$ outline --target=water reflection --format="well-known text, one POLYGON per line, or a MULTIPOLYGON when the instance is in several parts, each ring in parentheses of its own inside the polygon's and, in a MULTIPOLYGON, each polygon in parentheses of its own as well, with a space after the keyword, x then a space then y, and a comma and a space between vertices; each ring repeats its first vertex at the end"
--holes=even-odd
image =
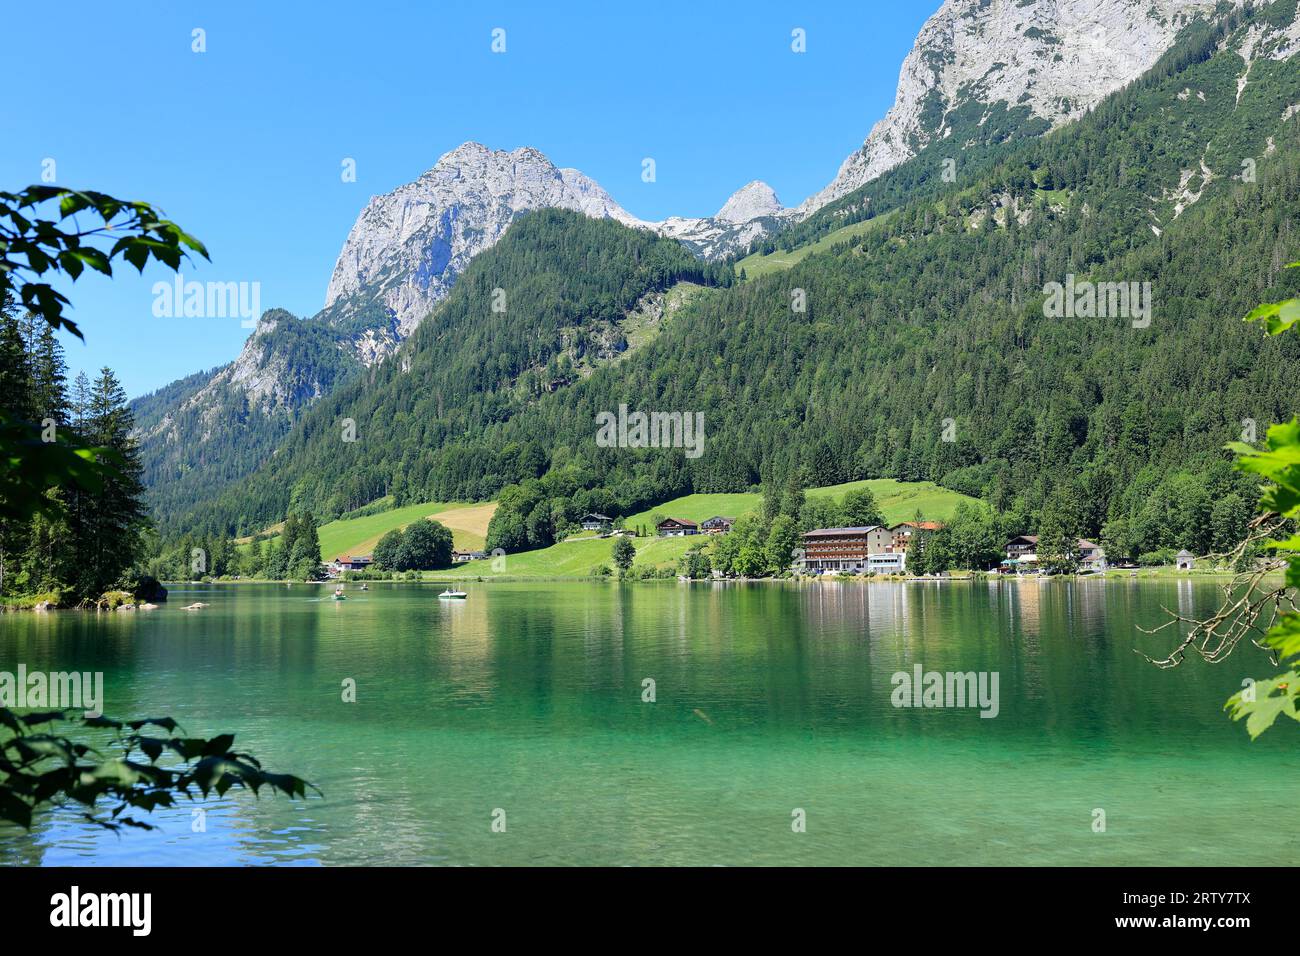
MULTIPOLYGON (((0 669, 104 670, 109 714, 174 714, 194 734, 231 730, 274 768, 298 771, 326 789, 325 801, 231 798, 209 804, 206 832, 193 832, 189 809, 159 816, 163 833, 108 837, 67 815, 42 817, 33 835, 0 831, 0 862, 310 863, 697 862, 784 860, 794 851, 810 863, 905 857, 929 841, 951 847, 951 827, 991 827, 981 862, 1028 862, 992 849, 1015 838, 1048 861, 1116 860, 1091 844, 1040 842, 1029 824, 1070 826, 1075 803, 1095 807, 1100 788, 1130 814, 1182 818, 1202 806, 1207 775, 1230 773, 1260 808, 1274 805, 1275 773, 1294 759, 1282 734, 1251 746, 1219 709, 1245 672, 1267 668, 1260 654, 1219 670, 1194 662, 1173 672, 1152 668, 1133 651, 1167 651, 1173 637, 1140 633, 1162 619, 1161 605, 1203 614, 1219 597, 1213 585, 1184 581, 1000 581, 471 585, 467 602, 439 602, 435 589, 384 584, 334 603, 319 589, 250 586, 203 589, 151 614, 0 615, 0 669), (926 670, 1000 673, 1001 714, 991 721, 970 710, 897 709, 890 704, 891 676, 919 664, 926 670), (871 831, 827 827, 796 850, 760 834, 788 832, 788 807, 809 803, 837 820, 873 819, 871 831), (507 810, 513 840, 494 842, 487 823, 494 807, 507 810), (356 681, 356 704, 341 701, 344 680, 356 681), (213 606, 187 614, 178 607, 198 597, 213 606), (654 680, 654 702, 642 699, 646 679, 654 680)), ((1186 850, 1175 834, 1153 826, 1121 852, 1165 863, 1186 850)), ((1248 844, 1250 823, 1203 838, 1213 847, 1248 844)))

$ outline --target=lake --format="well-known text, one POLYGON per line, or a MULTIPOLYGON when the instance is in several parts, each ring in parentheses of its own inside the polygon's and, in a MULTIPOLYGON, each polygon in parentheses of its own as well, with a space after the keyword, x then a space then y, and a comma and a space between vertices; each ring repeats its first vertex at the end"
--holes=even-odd
POLYGON ((0 614, 0 671, 103 671, 110 717, 175 716, 191 736, 230 731, 271 770, 295 772, 319 785, 326 797, 298 801, 240 793, 206 803, 206 829, 195 833, 190 806, 154 814, 155 832, 106 833, 64 811, 43 815, 32 834, 0 827, 0 864, 430 864, 1277 865, 1295 857, 1289 827, 1299 728, 1285 720, 1255 743, 1221 709, 1244 679, 1274 673, 1261 651, 1242 646, 1226 664, 1156 669, 1133 651, 1166 652, 1174 637, 1139 632, 1163 620, 1162 606, 1205 613, 1218 598, 1217 584, 1202 580, 1079 580, 1071 581, 856 583, 465 583, 468 601, 438 601, 439 585, 376 584, 335 603, 324 586, 174 585, 169 603, 153 612, 0 614), (998 674, 997 717, 981 717, 978 707, 895 707, 893 674, 927 671, 998 674), (343 702, 343 683, 356 681, 356 702, 343 702), (212 605, 194 613, 180 609, 196 599, 212 605))

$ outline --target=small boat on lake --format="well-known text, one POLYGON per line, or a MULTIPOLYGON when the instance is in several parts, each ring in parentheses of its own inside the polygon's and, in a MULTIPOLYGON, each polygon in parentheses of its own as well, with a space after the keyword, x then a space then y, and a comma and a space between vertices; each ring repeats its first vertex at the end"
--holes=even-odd
POLYGON ((333 600, 338 601, 346 600, 346 597, 341 586, 334 591, 333 596, 333 600))
POLYGON ((462 591, 454 591, 450 589, 447 589, 438 595, 440 600, 463 600, 467 598, 467 593, 462 591))
POLYGON ((364 583, 362 583, 359 588, 359 590, 363 592, 368 591, 368 586, 364 583))

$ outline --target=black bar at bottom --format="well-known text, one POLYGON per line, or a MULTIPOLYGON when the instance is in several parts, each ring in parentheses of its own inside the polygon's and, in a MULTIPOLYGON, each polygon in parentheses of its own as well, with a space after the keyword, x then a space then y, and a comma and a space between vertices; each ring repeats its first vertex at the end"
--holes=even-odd
POLYGON ((977 927, 984 939, 1054 942, 1106 937, 1187 942, 1192 936, 1223 946, 1282 936, 1294 923, 1287 901, 1297 885, 1293 870, 1197 869, 636 869, 594 870, 330 868, 34 868, 0 870, 6 938, 112 937, 173 943, 209 938, 239 945, 244 933, 259 933, 260 942, 376 942, 375 933, 454 934, 471 933, 494 942, 517 934, 535 943, 559 933, 577 939, 622 928, 631 940, 675 926, 702 923, 734 936, 761 935, 778 924, 873 934, 911 925, 921 939, 957 941, 977 927))

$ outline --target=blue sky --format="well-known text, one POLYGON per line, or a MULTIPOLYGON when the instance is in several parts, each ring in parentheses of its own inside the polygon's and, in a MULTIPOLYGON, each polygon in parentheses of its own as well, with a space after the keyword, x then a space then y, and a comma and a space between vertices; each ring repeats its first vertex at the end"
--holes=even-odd
MULTIPOLYGON (((445 152, 470 139, 505 150, 528 144, 597 180, 623 207, 643 219, 713 214, 733 191, 754 178, 770 182, 784 203, 792 206, 827 183, 893 101, 899 68, 920 27, 941 0, 807 4, 748 2, 559 3, 317 2, 310 5, 231 2, 96 4, 71 0, 53 8, 7 0, 3 17, 10 35, 42 39, 13 45, 6 55, 9 73, 30 80, 0 108, 0 189, 40 182, 44 160, 54 159, 56 183, 153 202, 208 245, 213 263, 186 269, 187 279, 260 282, 261 305, 310 316, 322 306, 326 283, 348 230, 368 198, 415 179, 445 152), (642 158, 656 159, 657 182, 641 182, 642 158), (492 29, 506 30, 506 54, 491 53, 492 29), (806 30, 807 52, 791 52, 793 29, 806 30), (341 182, 343 159, 356 160, 357 182, 341 182), (206 53, 191 51, 194 28, 206 31, 206 53)), ((73 313, 88 342, 66 342, 71 370, 114 367, 132 397, 234 358, 248 332, 237 319, 155 318, 151 286, 171 274, 153 265, 140 277, 124 263, 113 280, 83 277, 72 288, 73 313)))

